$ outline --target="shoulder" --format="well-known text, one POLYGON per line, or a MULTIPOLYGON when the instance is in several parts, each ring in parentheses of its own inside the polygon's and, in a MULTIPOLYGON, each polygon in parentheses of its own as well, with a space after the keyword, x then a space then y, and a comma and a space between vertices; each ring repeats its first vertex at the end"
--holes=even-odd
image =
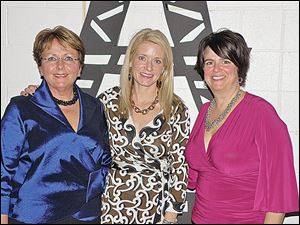
POLYGON ((88 94, 84 92, 80 89, 79 88, 81 96, 81 97, 86 100, 94 102, 99 102, 99 100, 96 100, 98 99, 94 97, 89 94, 88 94))
POLYGON ((263 98, 259 96, 252 94, 248 92, 246 92, 245 100, 246 104, 252 108, 254 110, 259 112, 259 113, 263 111, 264 112, 276 112, 276 111, 273 105, 269 102, 263 98))
POLYGON ((97 99, 97 98, 90 95, 84 92, 80 89, 78 90, 80 90, 80 94, 83 101, 83 104, 85 107, 90 106, 96 106, 100 108, 101 109, 103 109, 104 108, 102 102, 97 99))
POLYGON ((172 104, 173 111, 178 112, 176 111, 184 112, 188 112, 188 108, 184 102, 178 95, 174 94, 174 96, 172 104))
POLYGON ((284 121, 281 119, 273 105, 269 102, 263 98, 247 92, 245 98, 246 96, 245 103, 245 107, 247 107, 247 111, 251 116, 255 121, 255 118, 263 124, 268 123, 273 124, 277 123, 278 124, 283 124, 285 125, 284 121))
POLYGON ((33 96, 15 96, 10 99, 10 101, 5 110, 4 116, 3 117, 7 116, 8 114, 10 115, 14 115, 19 114, 23 111, 27 109, 31 109, 32 107, 28 105, 32 104, 30 102, 30 98, 33 96))
POLYGON ((210 101, 204 103, 199 107, 198 112, 197 118, 199 118, 205 116, 207 111, 210 104, 210 101))
POLYGON ((30 96, 15 96, 10 99, 10 103, 17 104, 23 104, 29 101, 29 99, 33 96, 28 95, 30 96))
POLYGON ((204 112, 202 111, 206 112, 211 102, 212 101, 208 101, 208 102, 202 104, 200 108, 199 107, 199 112, 204 112))
POLYGON ((114 99, 118 99, 120 95, 120 90, 121 90, 119 86, 115 86, 113 87, 108 89, 100 94, 97 98, 102 102, 105 104, 110 101, 114 99))
POLYGON ((181 120, 189 120, 190 116, 188 107, 186 105, 182 99, 178 96, 174 94, 174 98, 172 104, 172 117, 177 118, 181 117, 181 120))
POLYGON ((31 96, 14 96, 16 97, 12 97, 10 100, 9 106, 14 106, 20 108, 26 107, 29 103, 30 105, 30 99, 33 97, 31 96))

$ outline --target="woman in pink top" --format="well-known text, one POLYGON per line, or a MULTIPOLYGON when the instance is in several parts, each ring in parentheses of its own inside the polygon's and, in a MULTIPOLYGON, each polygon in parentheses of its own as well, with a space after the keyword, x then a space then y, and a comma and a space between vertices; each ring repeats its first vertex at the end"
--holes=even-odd
POLYGON ((249 66, 250 51, 244 39, 240 34, 227 30, 223 30, 209 35, 200 42, 197 63, 195 68, 202 77, 213 94, 215 98, 202 106, 190 136, 185 155, 189 165, 189 181, 188 188, 197 190, 192 215, 192 223, 222 223, 226 224, 237 223, 282 223, 286 212, 299 212, 298 193, 293 161, 293 154, 291 141, 285 123, 280 119, 273 106, 264 99, 242 90, 240 86, 244 86, 249 66))

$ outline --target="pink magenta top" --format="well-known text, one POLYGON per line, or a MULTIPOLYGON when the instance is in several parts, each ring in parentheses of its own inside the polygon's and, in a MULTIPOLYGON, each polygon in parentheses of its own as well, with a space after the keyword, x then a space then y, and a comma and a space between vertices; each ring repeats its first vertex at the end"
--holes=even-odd
POLYGON ((237 223, 263 223, 266 212, 299 212, 298 193, 294 167, 292 144, 286 125, 279 117, 271 104, 259 97, 246 92, 245 96, 228 117, 224 123, 212 137, 206 152, 204 144, 204 132, 205 116, 210 102, 202 106, 190 136, 186 150, 186 156, 189 166, 189 179, 188 188, 196 190, 194 207, 192 213, 192 221, 197 224, 204 223, 222 223, 226 224, 237 223))

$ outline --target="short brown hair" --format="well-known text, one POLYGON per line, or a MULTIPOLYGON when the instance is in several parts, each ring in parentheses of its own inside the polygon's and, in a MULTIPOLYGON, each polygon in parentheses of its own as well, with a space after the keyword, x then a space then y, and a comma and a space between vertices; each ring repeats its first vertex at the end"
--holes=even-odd
POLYGON ((57 26, 52 29, 51 28, 47 28, 42 30, 36 35, 33 48, 33 56, 38 66, 41 66, 41 56, 44 50, 50 47, 51 44, 54 39, 57 39, 61 45, 66 46, 68 46, 78 51, 79 55, 79 61, 83 66, 84 62, 85 54, 85 50, 83 42, 77 34, 63 26, 57 26))
POLYGON ((201 40, 198 48, 197 61, 195 66, 195 70, 199 73, 204 81, 204 73, 203 69, 204 65, 204 52, 207 47, 210 47, 218 56, 231 61, 237 66, 238 70, 238 76, 241 80, 240 86, 245 86, 246 77, 249 68, 250 60, 250 47, 249 49, 245 40, 241 34, 232 31, 227 29, 222 29, 222 30, 212 33, 207 36, 201 40))

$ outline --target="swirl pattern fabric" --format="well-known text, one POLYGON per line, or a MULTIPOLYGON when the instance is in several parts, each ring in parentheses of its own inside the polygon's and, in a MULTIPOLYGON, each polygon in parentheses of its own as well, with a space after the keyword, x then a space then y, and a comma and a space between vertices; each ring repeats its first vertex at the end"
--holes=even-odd
POLYGON ((183 209, 186 199, 187 177, 187 166, 184 154, 185 146, 189 136, 189 131, 190 121, 187 108, 174 107, 172 116, 169 122, 165 121, 160 113, 145 127, 137 134, 131 116, 126 120, 119 117, 118 106, 120 87, 114 87, 101 94, 100 99, 104 103, 106 110, 113 161, 113 165, 108 177, 108 184, 102 199, 102 210, 101 223, 144 224, 152 224, 160 221, 165 210, 173 210, 180 213, 183 209))

